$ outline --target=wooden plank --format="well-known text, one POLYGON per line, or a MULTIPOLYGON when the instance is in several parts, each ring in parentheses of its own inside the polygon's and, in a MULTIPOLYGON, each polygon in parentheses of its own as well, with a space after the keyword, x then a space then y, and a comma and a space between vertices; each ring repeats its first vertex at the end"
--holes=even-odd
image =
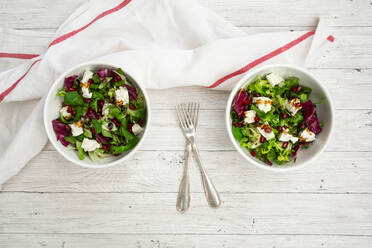
MULTIPOLYGON (((169 192, 174 193, 178 191, 178 187, 183 170, 183 151, 142 151, 137 153, 134 158, 118 166, 111 168, 94 170, 82 168, 67 161, 55 151, 43 151, 40 155, 33 159, 19 174, 3 185, 2 191, 9 192, 19 191, 26 192, 119 192, 123 193, 140 192, 169 192)), ((339 153, 327 152, 323 154, 321 158, 306 168, 289 173, 282 174, 268 172, 248 163, 236 151, 228 151, 220 152, 206 151, 201 154, 207 170, 220 192, 229 193, 269 192, 294 193, 372 193, 372 179, 370 181, 372 153, 359 153, 355 152, 339 153), (226 180, 226 178, 233 178, 233 180, 226 180)), ((192 192, 203 192, 198 170, 195 166, 191 166, 190 179, 192 192)))
MULTIPOLYGON (((335 114, 335 130, 330 143, 326 150, 329 151, 372 151, 372 143, 365 141, 372 140, 372 124, 371 122, 372 110, 338 110, 335 114)), ((161 151, 168 150, 184 150, 184 139, 178 124, 175 113, 173 109, 162 109, 152 111, 152 122, 148 136, 141 149, 144 150, 157 150, 161 151)), ((227 134, 225 123, 224 110, 216 110, 202 109, 200 112, 200 118, 198 130, 198 145, 201 150, 217 151, 224 150, 234 150, 233 146, 227 134)), ((179 101, 190 100, 189 95, 185 94, 179 101)), ((55 149, 49 144, 45 147, 46 151, 55 149)), ((202 104, 203 108, 211 104, 202 104)))
MULTIPOLYGON (((372 7, 369 1, 365 0, 355 1, 337 1, 337 4, 333 1, 314 0, 310 2, 293 0, 281 1, 259 0, 246 1, 242 0, 232 0, 228 1, 220 0, 201 0, 200 2, 204 5, 238 26, 314 26, 318 17, 323 16, 329 19, 330 24, 334 26, 371 26, 372 20, 372 7)), ((2 0, 0 7, 0 23, 6 23, 8 27, 15 28, 57 28, 62 21, 79 6, 85 1, 83 0, 76 1, 70 0, 67 1, 57 0, 52 4, 47 0, 32 1, 22 0, 15 1, 9 0, 2 0)))
POLYGON ((188 213, 184 215, 179 214, 175 208, 176 193, 159 193, 155 194, 141 193, 116 194, 94 193, 55 193, 51 194, 27 193, 0 193, 0 233, 118 233, 146 234, 155 233, 178 234, 312 234, 339 235, 372 235, 371 221, 372 217, 372 195, 368 194, 278 194, 265 193, 245 194, 220 194, 223 201, 221 209, 215 210, 208 207, 203 193, 194 193, 191 207, 188 213))
POLYGON ((372 243, 372 237, 368 236, 341 236, 307 235, 165 235, 153 234, 149 235, 111 234, 35 234, 0 234, 0 247, 15 248, 23 247, 32 248, 48 247, 75 248, 97 248, 108 247, 113 248, 132 247, 143 248, 147 247, 156 248, 178 248, 201 247, 208 247, 221 248, 232 247, 236 248, 241 247, 253 247, 258 248, 277 247, 296 248, 300 247, 315 248, 323 247, 334 248, 367 247, 372 243))

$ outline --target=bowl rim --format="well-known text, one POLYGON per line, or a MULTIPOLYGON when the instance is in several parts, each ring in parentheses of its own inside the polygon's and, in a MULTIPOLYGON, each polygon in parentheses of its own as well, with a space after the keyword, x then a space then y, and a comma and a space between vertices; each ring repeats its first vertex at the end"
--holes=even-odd
POLYGON ((57 86, 58 82, 62 81, 65 77, 69 75, 72 71, 82 69, 88 66, 100 65, 109 67, 119 68, 119 66, 112 63, 103 62, 98 60, 93 60, 95 61, 81 63, 69 68, 59 75, 52 85, 49 90, 44 104, 43 111, 43 117, 44 127, 47 134, 49 140, 52 144, 55 149, 66 159, 74 164, 87 168, 93 168, 95 169, 111 167, 117 165, 122 162, 128 159, 136 153, 140 146, 143 144, 144 140, 148 133, 150 125, 151 113, 150 102, 148 94, 145 88, 128 73, 123 69, 124 73, 128 75, 136 84, 140 89, 145 99, 146 105, 147 116, 146 125, 144 131, 140 140, 137 145, 124 156, 116 160, 101 164, 97 165, 87 164, 85 160, 80 160, 74 161, 61 150, 64 149, 59 147, 55 137, 51 137, 51 134, 47 131, 51 128, 47 120, 47 107, 52 97, 52 93, 57 86))
POLYGON ((229 138, 232 143, 237 151, 249 162, 253 164, 258 167, 262 168, 266 170, 277 172, 284 172, 293 171, 304 167, 308 165, 316 159, 325 149, 328 145, 333 133, 334 129, 334 104, 330 94, 326 88, 322 84, 314 75, 307 70, 298 66, 287 64, 270 64, 258 68, 249 72, 245 75, 239 80, 231 91, 229 97, 227 101, 225 112, 225 122, 229 138), (329 133, 326 139, 322 148, 318 151, 308 160, 299 165, 294 166, 278 167, 272 167, 267 165, 260 161, 255 160, 243 150, 235 140, 232 134, 232 130, 230 117, 231 105, 236 93, 246 81, 248 78, 260 73, 261 71, 278 67, 282 67, 290 69, 299 71, 304 74, 312 78, 315 83, 318 84, 321 89, 326 96, 330 106, 330 126, 329 133))

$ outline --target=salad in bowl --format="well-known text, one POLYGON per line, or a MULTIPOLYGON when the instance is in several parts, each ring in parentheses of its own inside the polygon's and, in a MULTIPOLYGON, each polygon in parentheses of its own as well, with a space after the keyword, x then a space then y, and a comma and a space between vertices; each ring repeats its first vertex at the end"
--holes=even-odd
MULTIPOLYGON (((287 167, 295 163, 299 154, 304 150, 310 147, 317 142, 318 135, 321 135, 323 128, 329 129, 318 114, 319 107, 328 101, 328 97, 323 97, 316 102, 311 99, 313 88, 309 85, 305 85, 303 81, 297 76, 282 76, 279 72, 275 72, 268 70, 264 70, 242 84, 236 91, 231 100, 231 104, 229 108, 229 119, 230 131, 239 149, 243 150, 255 161, 260 161, 260 165, 280 167, 287 167)), ((321 140, 323 144, 324 137, 321 140)))
MULTIPOLYGON (((110 164, 123 157, 135 149, 141 139, 146 128, 148 110, 145 96, 142 89, 120 68, 109 66, 92 67, 88 66, 63 76, 59 87, 52 91, 58 100, 53 102, 54 108, 59 109, 56 117, 51 119, 52 114, 48 113, 50 106, 45 108, 45 122, 48 129, 51 125, 52 129, 48 134, 53 144, 61 151, 61 145, 66 148, 62 154, 68 153, 67 158, 71 160, 71 151, 74 155, 73 162, 76 162, 76 158, 81 161, 80 165, 99 165, 110 164)), ((51 92, 49 98, 53 97, 51 92)))

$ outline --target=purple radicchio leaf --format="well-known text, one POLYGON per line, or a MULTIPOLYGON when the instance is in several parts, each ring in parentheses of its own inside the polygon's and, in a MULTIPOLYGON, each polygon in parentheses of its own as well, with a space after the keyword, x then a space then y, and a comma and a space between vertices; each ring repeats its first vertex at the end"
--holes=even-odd
POLYGON ((66 78, 65 79, 65 85, 66 91, 70 91, 68 90, 73 87, 74 80, 79 76, 76 75, 72 75, 74 76, 70 76, 66 78))
POLYGON ((99 143, 103 144, 107 143, 107 142, 103 135, 101 134, 96 134, 96 139, 99 143))
POLYGON ((241 117, 243 115, 244 109, 244 102, 248 96, 246 90, 242 89, 237 93, 233 101, 233 109, 235 110, 239 117, 241 117))
POLYGON ((321 128, 319 122, 319 120, 316 114, 316 110, 314 105, 311 100, 309 100, 302 104, 302 111, 304 115, 305 122, 310 131, 316 134, 320 133, 322 129, 321 128))
POLYGON ((126 84, 124 84, 122 85, 128 89, 128 91, 130 100, 136 101, 138 96, 137 93, 136 89, 135 88, 130 86, 126 84))
POLYGON ((56 135, 57 139, 57 141, 59 140, 64 146, 68 146, 70 143, 63 138, 68 135, 68 130, 66 126, 68 126, 59 119, 58 118, 52 121, 52 123, 53 129, 56 135))

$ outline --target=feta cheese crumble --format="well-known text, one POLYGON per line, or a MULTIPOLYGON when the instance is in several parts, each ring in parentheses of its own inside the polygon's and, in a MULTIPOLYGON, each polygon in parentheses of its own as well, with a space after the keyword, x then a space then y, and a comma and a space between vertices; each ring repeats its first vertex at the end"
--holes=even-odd
POLYGON ((272 104, 273 106, 273 102, 270 98, 264 97, 254 97, 253 99, 253 103, 255 103, 258 108, 259 109, 266 113, 270 111, 271 109, 272 104))
POLYGON ((81 146, 84 151, 87 152, 93 151, 96 150, 96 149, 101 147, 101 145, 95 140, 90 139, 86 138, 84 138, 81 146))
POLYGON ((73 124, 69 124, 70 128, 71 126, 71 131, 73 136, 78 136, 82 134, 83 134, 83 130, 82 125, 83 127, 83 122, 81 121, 77 121, 79 122, 74 122, 73 124))
POLYGON ((301 141, 306 142, 311 142, 315 140, 315 134, 312 132, 307 128, 305 129, 300 133, 299 138, 301 141))
POLYGON ((116 104, 117 106, 121 106, 126 104, 129 103, 129 96, 128 89, 126 87, 120 86, 120 88, 116 90, 115 89, 116 104))
POLYGON ((271 73, 267 75, 266 78, 270 84, 274 87, 276 85, 280 85, 278 86, 282 87, 285 80, 280 76, 274 73, 271 73))
POLYGON ((301 102, 300 101, 298 98, 295 98, 291 100, 290 101, 285 103, 285 106, 288 112, 293 116, 302 108, 300 105, 301 102))
POLYGON ((279 136, 279 141, 285 142, 292 141, 290 142, 295 143, 299 140, 297 139, 299 138, 295 137, 289 133, 289 129, 287 128, 283 128, 283 130, 279 136))
POLYGON ((248 124, 253 123, 255 122, 256 112, 257 111, 251 110, 247 111, 245 111, 244 114, 244 124, 248 124))
POLYGON ((265 124, 263 124, 257 127, 258 132, 263 136, 264 136, 266 140, 269 140, 275 137, 275 135, 272 130, 272 129, 268 123, 266 121, 265 124), (270 131, 271 132, 266 132, 265 129, 268 129, 269 127, 270 131))
POLYGON ((93 72, 86 70, 84 73, 82 80, 80 85, 82 90, 82 96, 85 98, 90 98, 92 97, 92 93, 89 91, 90 85, 89 78, 90 80, 93 76, 93 72))
POLYGON ((139 124, 135 123, 132 127, 132 131, 134 135, 136 135, 140 134, 143 130, 143 129, 139 124))
POLYGON ((60 113, 63 117, 64 119, 69 120, 71 117, 71 113, 70 113, 67 111, 68 107, 69 106, 64 106, 66 107, 62 107, 60 110, 60 113))

